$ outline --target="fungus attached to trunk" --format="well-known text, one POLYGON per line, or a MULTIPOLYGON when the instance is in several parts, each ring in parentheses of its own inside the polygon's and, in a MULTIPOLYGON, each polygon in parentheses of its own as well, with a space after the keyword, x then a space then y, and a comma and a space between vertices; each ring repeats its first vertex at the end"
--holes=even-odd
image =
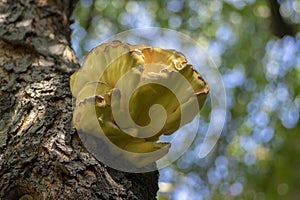
POLYGON ((192 65, 188 64, 184 55, 174 50, 164 49, 143 45, 133 45, 122 43, 118 41, 114 41, 109 43, 104 43, 96 47, 86 56, 82 68, 71 76, 70 85, 72 93, 76 99, 76 106, 73 116, 73 124, 77 130, 93 135, 109 144, 111 154, 123 154, 129 161, 137 166, 143 166, 155 161, 164 156, 168 151, 171 144, 158 142, 160 135, 170 135, 184 125, 190 122, 196 116, 203 105, 209 90, 208 86, 201 76, 193 69, 192 65))

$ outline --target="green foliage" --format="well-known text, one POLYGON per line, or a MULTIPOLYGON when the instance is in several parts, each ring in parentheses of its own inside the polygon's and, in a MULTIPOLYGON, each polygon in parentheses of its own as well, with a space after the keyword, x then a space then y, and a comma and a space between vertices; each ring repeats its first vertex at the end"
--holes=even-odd
MULTIPOLYGON (((222 75, 227 95, 227 121, 218 144, 210 155, 203 159, 197 158, 201 137, 197 138, 191 148, 171 167, 161 170, 161 181, 173 184, 174 190, 161 193, 160 199, 264 199, 268 200, 285 199, 293 200, 299 198, 300 175, 299 171, 300 161, 300 137, 299 133, 300 127, 299 119, 300 101, 300 33, 293 36, 286 36, 280 39, 273 36, 271 26, 271 10, 268 1, 242 0, 238 1, 232 0, 191 1, 173 0, 136 1, 116 0, 106 1, 102 0, 86 1, 82 0, 74 13, 75 24, 73 26, 73 45, 80 59, 92 48, 110 36, 125 30, 138 27, 155 26, 177 30, 190 36, 205 47, 218 67, 222 75)), ((300 15, 300 0, 282 0, 280 6, 280 11, 285 20, 293 26, 295 32, 299 31, 300 15)), ((208 123, 209 110, 209 102, 203 109, 203 116, 200 120, 205 133, 208 123)))

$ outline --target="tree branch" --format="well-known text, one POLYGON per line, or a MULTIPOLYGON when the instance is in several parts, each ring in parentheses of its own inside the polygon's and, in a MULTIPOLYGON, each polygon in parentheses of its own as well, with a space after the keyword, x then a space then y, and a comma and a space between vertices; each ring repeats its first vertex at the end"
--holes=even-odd
POLYGON ((280 5, 277 0, 268 0, 272 15, 272 23, 271 23, 273 34, 281 38, 285 36, 285 35, 289 35, 294 36, 294 31, 293 27, 284 20, 280 13, 280 5))

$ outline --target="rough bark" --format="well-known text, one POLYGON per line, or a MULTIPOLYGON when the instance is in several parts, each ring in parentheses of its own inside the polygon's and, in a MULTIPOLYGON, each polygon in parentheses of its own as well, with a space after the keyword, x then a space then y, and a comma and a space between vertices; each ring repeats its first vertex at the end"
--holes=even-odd
POLYGON ((111 169, 98 162, 84 147, 71 123, 72 111, 72 98, 69 88, 69 77, 79 66, 70 45, 69 16, 76 2, 72 0, 0 0, 0 128, 0 199, 20 199, 124 199, 155 199, 157 188, 158 171, 141 174, 133 174, 121 172, 111 169))

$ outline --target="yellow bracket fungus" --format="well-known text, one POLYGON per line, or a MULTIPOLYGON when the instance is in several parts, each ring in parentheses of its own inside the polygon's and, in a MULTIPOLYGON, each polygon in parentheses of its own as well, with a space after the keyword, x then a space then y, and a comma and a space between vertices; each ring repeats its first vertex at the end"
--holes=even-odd
POLYGON ((203 105, 209 90, 207 84, 187 61, 184 55, 174 50, 169 50, 143 45, 132 45, 123 43, 119 41, 113 41, 108 43, 104 43, 96 47, 86 56, 82 68, 76 72, 71 76, 70 85, 71 91, 76 100, 76 107, 73 114, 73 124, 77 130, 90 134, 109 143, 114 144, 110 151, 117 154, 119 150, 123 151, 125 157, 137 166, 144 166, 157 160, 167 154, 170 146, 169 143, 158 142, 160 135, 170 135, 184 125, 190 122, 196 116, 203 105), (130 153, 135 153, 132 157, 130 153))

